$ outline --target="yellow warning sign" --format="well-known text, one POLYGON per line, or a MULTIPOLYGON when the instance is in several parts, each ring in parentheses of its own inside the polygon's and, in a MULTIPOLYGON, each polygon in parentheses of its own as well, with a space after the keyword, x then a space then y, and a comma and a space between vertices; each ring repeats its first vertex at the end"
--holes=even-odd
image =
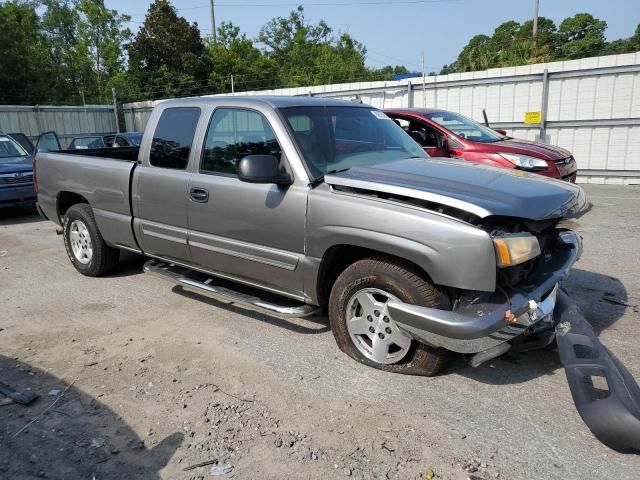
POLYGON ((524 123, 527 124, 540 124, 542 119, 541 112, 539 111, 534 111, 532 112, 525 112, 524 117, 524 123))

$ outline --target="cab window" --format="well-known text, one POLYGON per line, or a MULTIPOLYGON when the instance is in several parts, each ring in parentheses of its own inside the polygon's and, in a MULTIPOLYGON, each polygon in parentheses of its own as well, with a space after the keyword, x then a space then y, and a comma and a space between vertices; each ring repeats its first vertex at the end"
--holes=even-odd
POLYGON ((229 175, 236 175, 238 164, 243 157, 256 154, 271 155, 280 159, 282 151, 273 131, 266 118, 261 114, 252 110, 228 108, 218 108, 214 112, 209 125, 202 156, 200 172, 229 175))
POLYGON ((153 136, 150 155, 150 164, 155 167, 184 170, 187 166, 192 145, 201 110, 195 107, 176 107, 165 109, 161 114, 153 136))

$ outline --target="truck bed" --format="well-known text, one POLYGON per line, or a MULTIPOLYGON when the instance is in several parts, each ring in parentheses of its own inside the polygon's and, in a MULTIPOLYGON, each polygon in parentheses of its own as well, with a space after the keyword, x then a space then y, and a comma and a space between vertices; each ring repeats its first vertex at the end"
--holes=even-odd
POLYGON ((124 148, 108 148, 38 153, 36 157, 36 165, 39 188, 39 206, 47 217, 60 225, 59 213, 68 195, 81 196, 92 206, 96 221, 107 244, 139 250, 133 234, 132 224, 131 184, 133 172, 137 164, 138 147, 126 147, 124 148))

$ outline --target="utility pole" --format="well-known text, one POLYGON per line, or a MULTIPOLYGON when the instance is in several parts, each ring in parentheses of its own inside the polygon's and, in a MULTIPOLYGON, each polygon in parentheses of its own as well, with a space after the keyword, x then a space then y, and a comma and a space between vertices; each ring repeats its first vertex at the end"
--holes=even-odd
POLYGON ((534 7, 533 28, 533 38, 535 39, 537 33, 538 21, 539 0, 534 0, 534 7))
POLYGON ((118 116, 117 101, 116 92, 115 88, 112 88, 112 93, 113 109, 115 118, 116 130, 117 133, 120 133, 119 123, 118 116))
POLYGON ((213 43, 215 44, 217 41, 216 26, 215 17, 215 13, 214 0, 210 0, 210 12, 211 16, 212 32, 213 43))
POLYGON ((231 89, 231 93, 235 93, 234 82, 234 75, 232 74, 230 75, 231 89))
POLYGON ((422 75, 423 93, 423 108, 426 108, 426 84, 425 67, 425 63, 424 50, 421 54, 422 75))

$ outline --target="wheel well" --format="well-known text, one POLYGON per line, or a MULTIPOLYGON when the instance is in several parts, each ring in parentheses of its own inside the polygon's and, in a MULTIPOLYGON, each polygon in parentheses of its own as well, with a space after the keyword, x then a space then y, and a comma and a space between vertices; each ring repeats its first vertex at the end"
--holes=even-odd
POLYGON ((62 219, 70 207, 76 204, 83 203, 89 203, 83 196, 76 193, 63 191, 58 194, 57 205, 57 209, 58 217, 62 219))
POLYGON ((401 257, 375 250, 357 246, 349 245, 337 245, 328 249, 325 253, 321 262, 318 275, 317 290, 319 305, 325 307, 328 303, 331 290, 338 277, 347 267, 356 262, 365 258, 376 256, 384 256, 392 260, 398 260, 409 266, 426 279, 430 281, 430 277, 424 269, 414 263, 407 260, 401 257))

